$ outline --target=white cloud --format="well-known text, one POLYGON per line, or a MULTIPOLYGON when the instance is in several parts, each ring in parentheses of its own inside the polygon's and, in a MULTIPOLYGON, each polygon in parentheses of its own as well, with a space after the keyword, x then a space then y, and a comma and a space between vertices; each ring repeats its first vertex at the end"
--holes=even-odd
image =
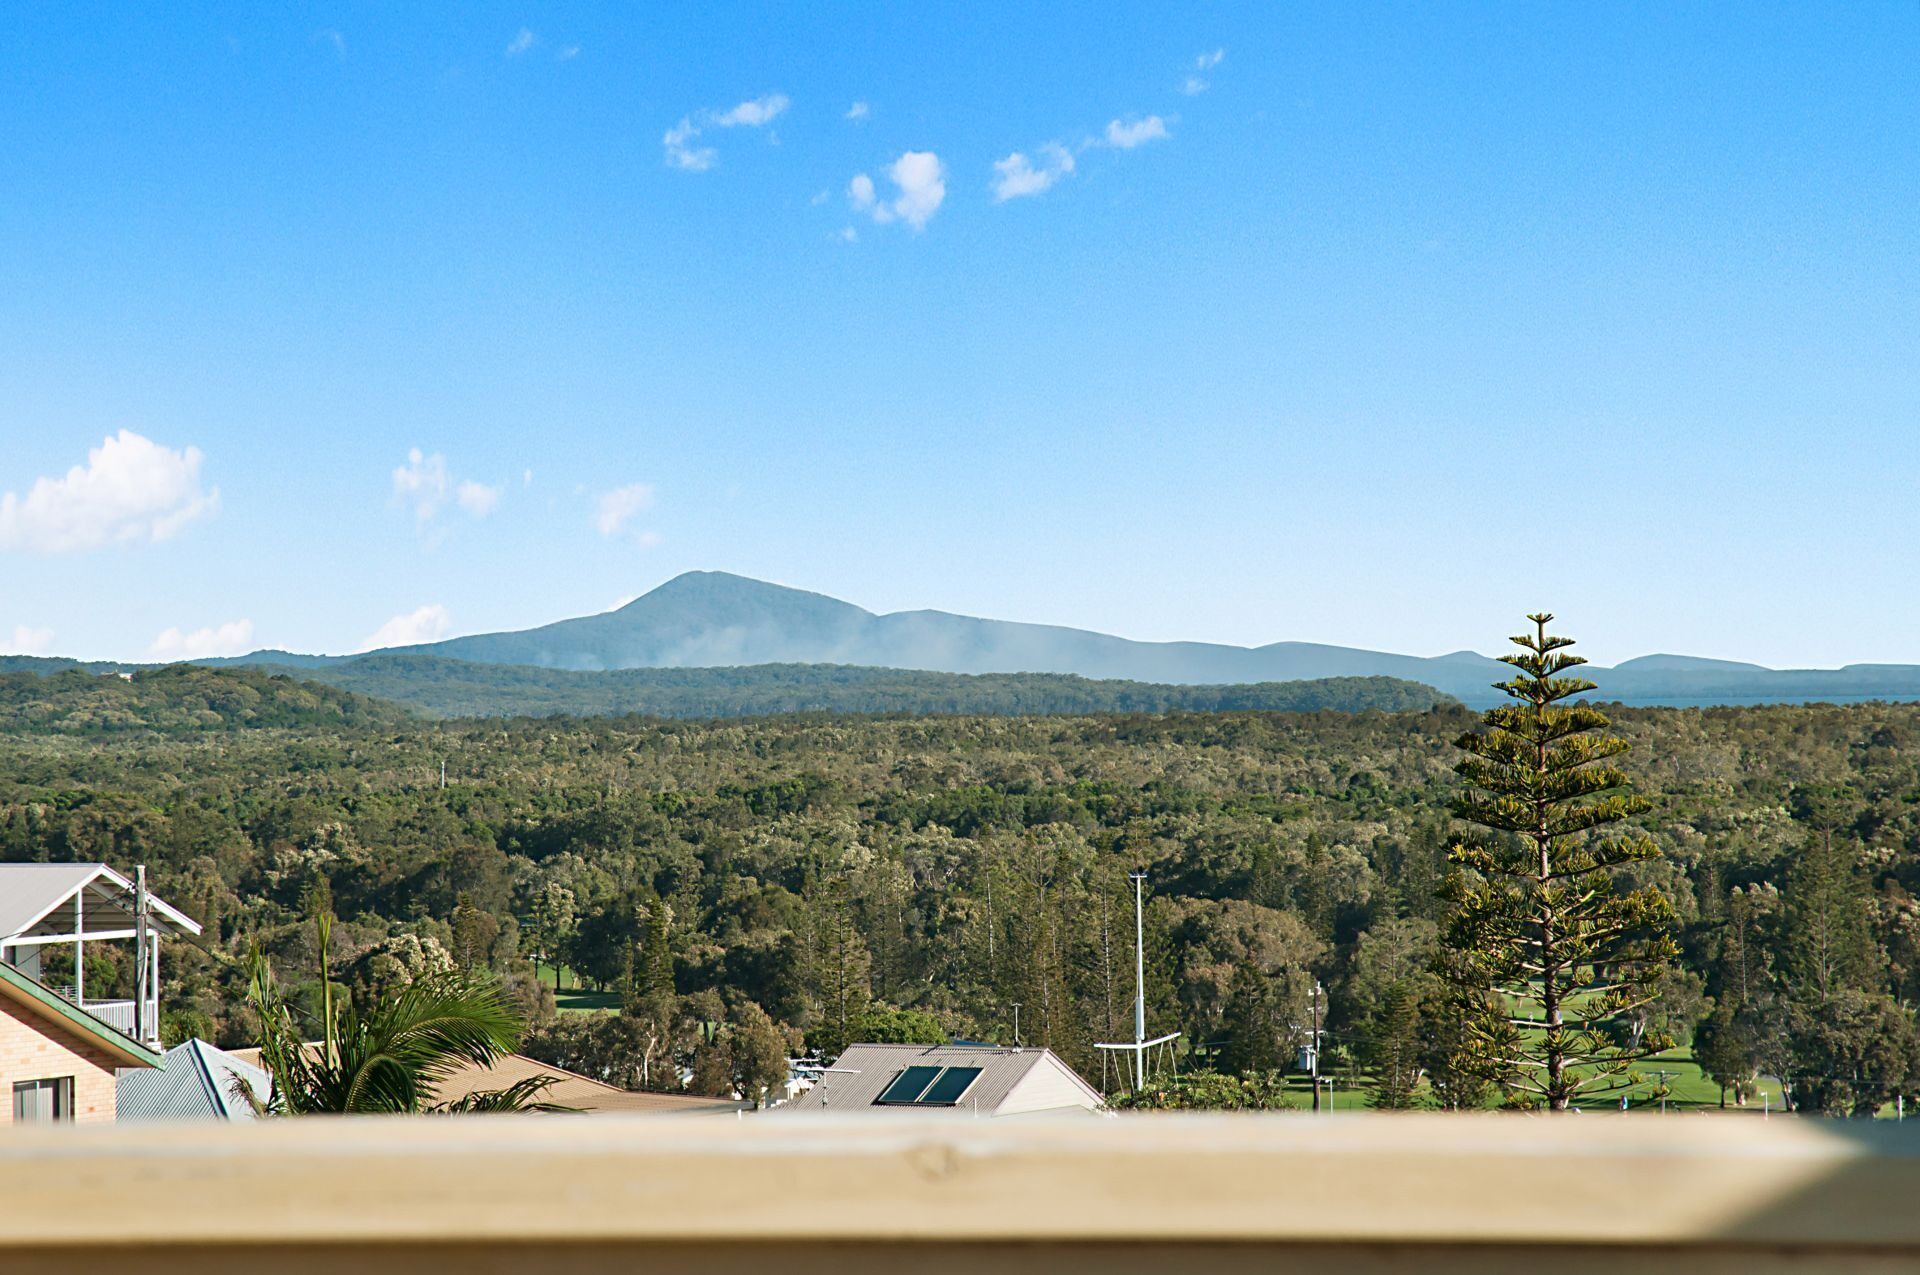
POLYGON ((945 201, 945 169, 934 152, 907 151, 889 166, 886 174, 900 192, 891 202, 878 199, 874 181, 865 173, 858 174, 849 182, 848 197, 855 211, 867 212, 877 223, 886 224, 900 219, 918 231, 922 229, 945 201))
POLYGON ((577 57, 582 50, 578 43, 561 47, 555 55, 557 61, 569 61, 577 57))
POLYGON ((648 483, 628 485, 605 493, 599 498, 595 521, 595 525, 602 536, 613 537, 636 515, 652 507, 654 500, 654 488, 648 483))
POLYGON ((45 628, 35 628, 24 624, 14 626, 10 639, 0 634, 0 655, 42 655, 50 652, 55 635, 52 629, 45 628))
POLYGON ((149 651, 150 657, 160 662, 173 662, 244 654, 252 649, 254 627, 251 620, 243 619, 188 632, 176 627, 169 628, 157 636, 149 651))
POLYGON ((865 119, 870 115, 870 105, 865 101, 854 101, 845 113, 844 118, 851 121, 857 121, 865 119))
POLYGON ((853 225, 847 225, 840 230, 838 237, 842 242, 853 243, 858 241, 858 231, 853 225))
POLYGON ((717 161, 717 151, 712 147, 695 144, 705 128, 765 127, 790 107, 790 100, 785 94, 775 93, 740 103, 725 112, 707 111, 684 117, 662 136, 663 150, 668 166, 686 171, 702 172, 711 169, 717 161))
POLYGON ((359 649, 365 651, 433 642, 445 637, 451 626, 451 617, 447 608, 440 604, 428 604, 412 612, 392 617, 366 638, 359 649))
POLYGON ((691 117, 686 117, 663 135, 663 146, 668 166, 687 171, 701 172, 711 168, 718 157, 714 148, 693 146, 691 142, 699 136, 700 130, 692 121, 691 117))
POLYGON ((1148 141, 1168 138, 1169 134, 1164 120, 1157 115, 1151 115, 1136 121, 1125 123, 1118 119, 1111 121, 1106 127, 1105 140, 1108 145, 1118 149, 1132 149, 1148 141))
POLYGON ((88 551, 112 544, 165 541, 195 520, 214 514, 219 508, 219 489, 203 491, 199 480, 202 453, 192 446, 178 452, 124 429, 89 451, 86 465, 72 467, 62 478, 40 477, 24 497, 11 492, 0 494, 0 550, 14 549, 42 553, 88 551))
POLYGON ((407 464, 395 469, 392 475, 394 499, 413 505, 417 521, 424 524, 436 517, 447 501, 452 488, 444 454, 425 455, 418 447, 409 450, 407 464))
POLYGON ((516 57, 529 51, 538 43, 537 36, 529 29, 523 26, 506 47, 505 54, 509 57, 516 57))
POLYGON ((430 523, 451 503, 475 518, 483 518, 493 513, 504 493, 504 488, 469 480, 455 480, 442 453, 427 454, 417 447, 409 450, 407 463, 392 472, 393 498, 412 507, 418 524, 423 528, 430 523))
POLYGON ((997 202, 1043 193, 1062 177, 1072 173, 1075 167, 1074 156, 1065 148, 1053 142, 1039 148, 1044 161, 1037 169, 1023 152, 1015 152, 993 164, 996 175, 993 184, 994 196, 997 202))
POLYGON ((1195 58, 1194 65, 1195 74, 1188 74, 1182 85, 1182 92, 1190 96, 1197 95, 1206 91, 1210 86, 1210 82, 1197 73, 1211 71, 1221 64, 1225 56, 1225 48, 1217 48, 1209 52, 1202 53, 1195 58))
POLYGON ((760 98, 742 102, 726 112, 713 117, 711 122, 718 127, 760 127, 766 125, 785 111, 790 104, 790 99, 784 94, 775 93, 760 98))
POLYGON ((476 518, 485 518, 494 511, 503 494, 503 488, 469 480, 460 482, 456 490, 456 501, 461 509, 476 518))

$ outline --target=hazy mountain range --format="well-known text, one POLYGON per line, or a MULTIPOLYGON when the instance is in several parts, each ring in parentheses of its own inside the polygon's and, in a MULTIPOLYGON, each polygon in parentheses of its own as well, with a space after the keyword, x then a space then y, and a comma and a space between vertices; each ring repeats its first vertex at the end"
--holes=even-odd
MULTIPOLYGON (((879 614, 824 595, 719 572, 689 572, 614 611, 521 631, 461 637, 398 651, 472 663, 577 671, 777 665, 843 665, 950 673, 1052 673, 1160 684, 1253 684, 1342 677, 1387 677, 1419 682, 1479 707, 1499 698, 1489 687, 1509 671, 1490 657, 1466 650, 1427 658, 1303 642, 1280 642, 1253 648, 1198 642, 1143 642, 1067 627, 996 621, 927 610, 879 614)), ((1662 654, 1589 669, 1601 698, 1636 704, 1696 705, 1877 699, 1920 700, 1920 665, 1852 665, 1836 670, 1773 670, 1754 664, 1662 654)), ((238 661, 312 668, 368 657, 324 657, 261 651, 238 661)))

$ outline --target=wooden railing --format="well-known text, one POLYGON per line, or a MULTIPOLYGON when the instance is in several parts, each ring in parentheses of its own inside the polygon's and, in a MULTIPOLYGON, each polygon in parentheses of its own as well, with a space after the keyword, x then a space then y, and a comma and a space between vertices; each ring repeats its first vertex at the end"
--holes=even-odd
POLYGON ((275 1121, 257 1124, 19 1130, 0 1134, 0 1270, 10 1275, 68 1275, 130 1260, 143 1275, 453 1272, 897 1272, 1156 1271, 1629 1271, 1920 1270, 1920 1131, 1878 1123, 1581 1114, 1562 1117, 1161 1117, 1012 1121, 753 1116, 737 1121, 553 1116, 275 1121))

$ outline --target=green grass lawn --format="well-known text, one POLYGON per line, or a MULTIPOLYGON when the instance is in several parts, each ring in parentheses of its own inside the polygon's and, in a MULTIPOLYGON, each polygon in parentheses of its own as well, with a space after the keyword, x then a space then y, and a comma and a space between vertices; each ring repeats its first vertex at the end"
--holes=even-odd
MULTIPOLYGON (((1770 1078, 1762 1079, 1760 1089, 1745 1108, 1735 1106, 1730 1095, 1723 1114, 1718 1086, 1704 1077, 1688 1049, 1679 1048, 1642 1062, 1635 1068, 1648 1082, 1629 1093, 1628 1112, 1658 1114, 1663 1111, 1657 1089, 1661 1070, 1667 1072, 1665 1114, 1702 1113, 1734 1115, 1761 1115, 1770 1108, 1774 1113, 1784 1110, 1778 1083, 1770 1078)), ((1334 1075, 1331 1093, 1324 1087, 1328 1078, 1323 1076, 1321 1111, 1347 1111, 1370 1110, 1372 1087, 1367 1076, 1334 1075)), ((1311 1081, 1303 1074, 1292 1076, 1293 1096, 1303 1109, 1311 1106, 1311 1081)), ((1574 1104, 1584 1110, 1619 1111, 1618 1093, 1574 1104)), ((1420 1107, 1432 1106, 1430 1094, 1423 1085, 1415 1100, 1420 1107)), ((1497 1098, 1488 1105, 1498 1107, 1497 1098)))
MULTIPOLYGON (((559 990, 555 992, 556 1009, 564 1013, 597 1012, 616 1012, 622 1007, 619 993, 596 991, 582 987, 571 969, 562 965, 558 970, 559 990)), ((545 986, 551 988, 555 986, 556 968, 536 960, 535 972, 545 986)))

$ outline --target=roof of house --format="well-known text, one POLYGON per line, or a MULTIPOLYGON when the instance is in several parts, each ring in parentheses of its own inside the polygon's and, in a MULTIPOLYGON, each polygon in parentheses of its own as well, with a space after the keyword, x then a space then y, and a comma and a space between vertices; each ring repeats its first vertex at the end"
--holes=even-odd
MULTIPOLYGON (((589 1114, 724 1114, 748 1108, 749 1103, 678 1093, 629 1091, 516 1053, 505 1055, 488 1068, 464 1064, 437 1087, 432 1102, 452 1102, 477 1092, 503 1089, 535 1076, 553 1077, 555 1082, 542 1093, 540 1100, 589 1114)), ((244 1063, 258 1065, 260 1052, 256 1047, 233 1051, 228 1055, 244 1063)), ((306 1048, 317 1049, 319 1045, 309 1043, 306 1048)))
MULTIPOLYGON (((0 943, 35 933, 72 933, 70 901, 77 892, 86 890, 85 911, 90 930, 130 929, 133 925, 133 882, 105 863, 0 863, 0 943), (52 917, 52 928, 42 925, 52 917)), ((202 926, 148 891, 150 921, 159 932, 199 934, 202 926)))
POLYGON ((1046 1048, 1007 1048, 985 1045, 853 1044, 845 1050, 811 1090, 782 1109, 798 1111, 898 1111, 925 1114, 931 1111, 952 1110, 988 1115, 998 1112, 1014 1089, 1040 1068, 1057 1073, 1069 1086, 1078 1104, 1089 1110, 1102 1106, 1104 1099, 1059 1058, 1046 1048), (910 1067, 980 1069, 957 1103, 930 1107, 916 1104, 892 1105, 879 1103, 880 1096, 910 1067))
POLYGON ((70 1034, 83 1037, 112 1056, 122 1067, 159 1067, 164 1065, 163 1056, 69 1002, 10 964, 0 962, 0 997, 70 1034))
POLYGON ((452 1101, 482 1090, 499 1090, 535 1076, 552 1076, 556 1081, 543 1092, 541 1100, 589 1113, 700 1114, 723 1114, 744 1109, 747 1103, 678 1093, 629 1091, 519 1054, 508 1054, 489 1067, 465 1066, 437 1088, 436 1101, 452 1101))
POLYGON ((218 1119, 223 1120, 249 1120, 256 1117, 251 1105, 233 1093, 235 1078, 245 1081, 262 1101, 269 1095, 271 1078, 263 1069, 195 1038, 166 1051, 164 1069, 122 1073, 117 1082, 118 1120, 218 1119))

